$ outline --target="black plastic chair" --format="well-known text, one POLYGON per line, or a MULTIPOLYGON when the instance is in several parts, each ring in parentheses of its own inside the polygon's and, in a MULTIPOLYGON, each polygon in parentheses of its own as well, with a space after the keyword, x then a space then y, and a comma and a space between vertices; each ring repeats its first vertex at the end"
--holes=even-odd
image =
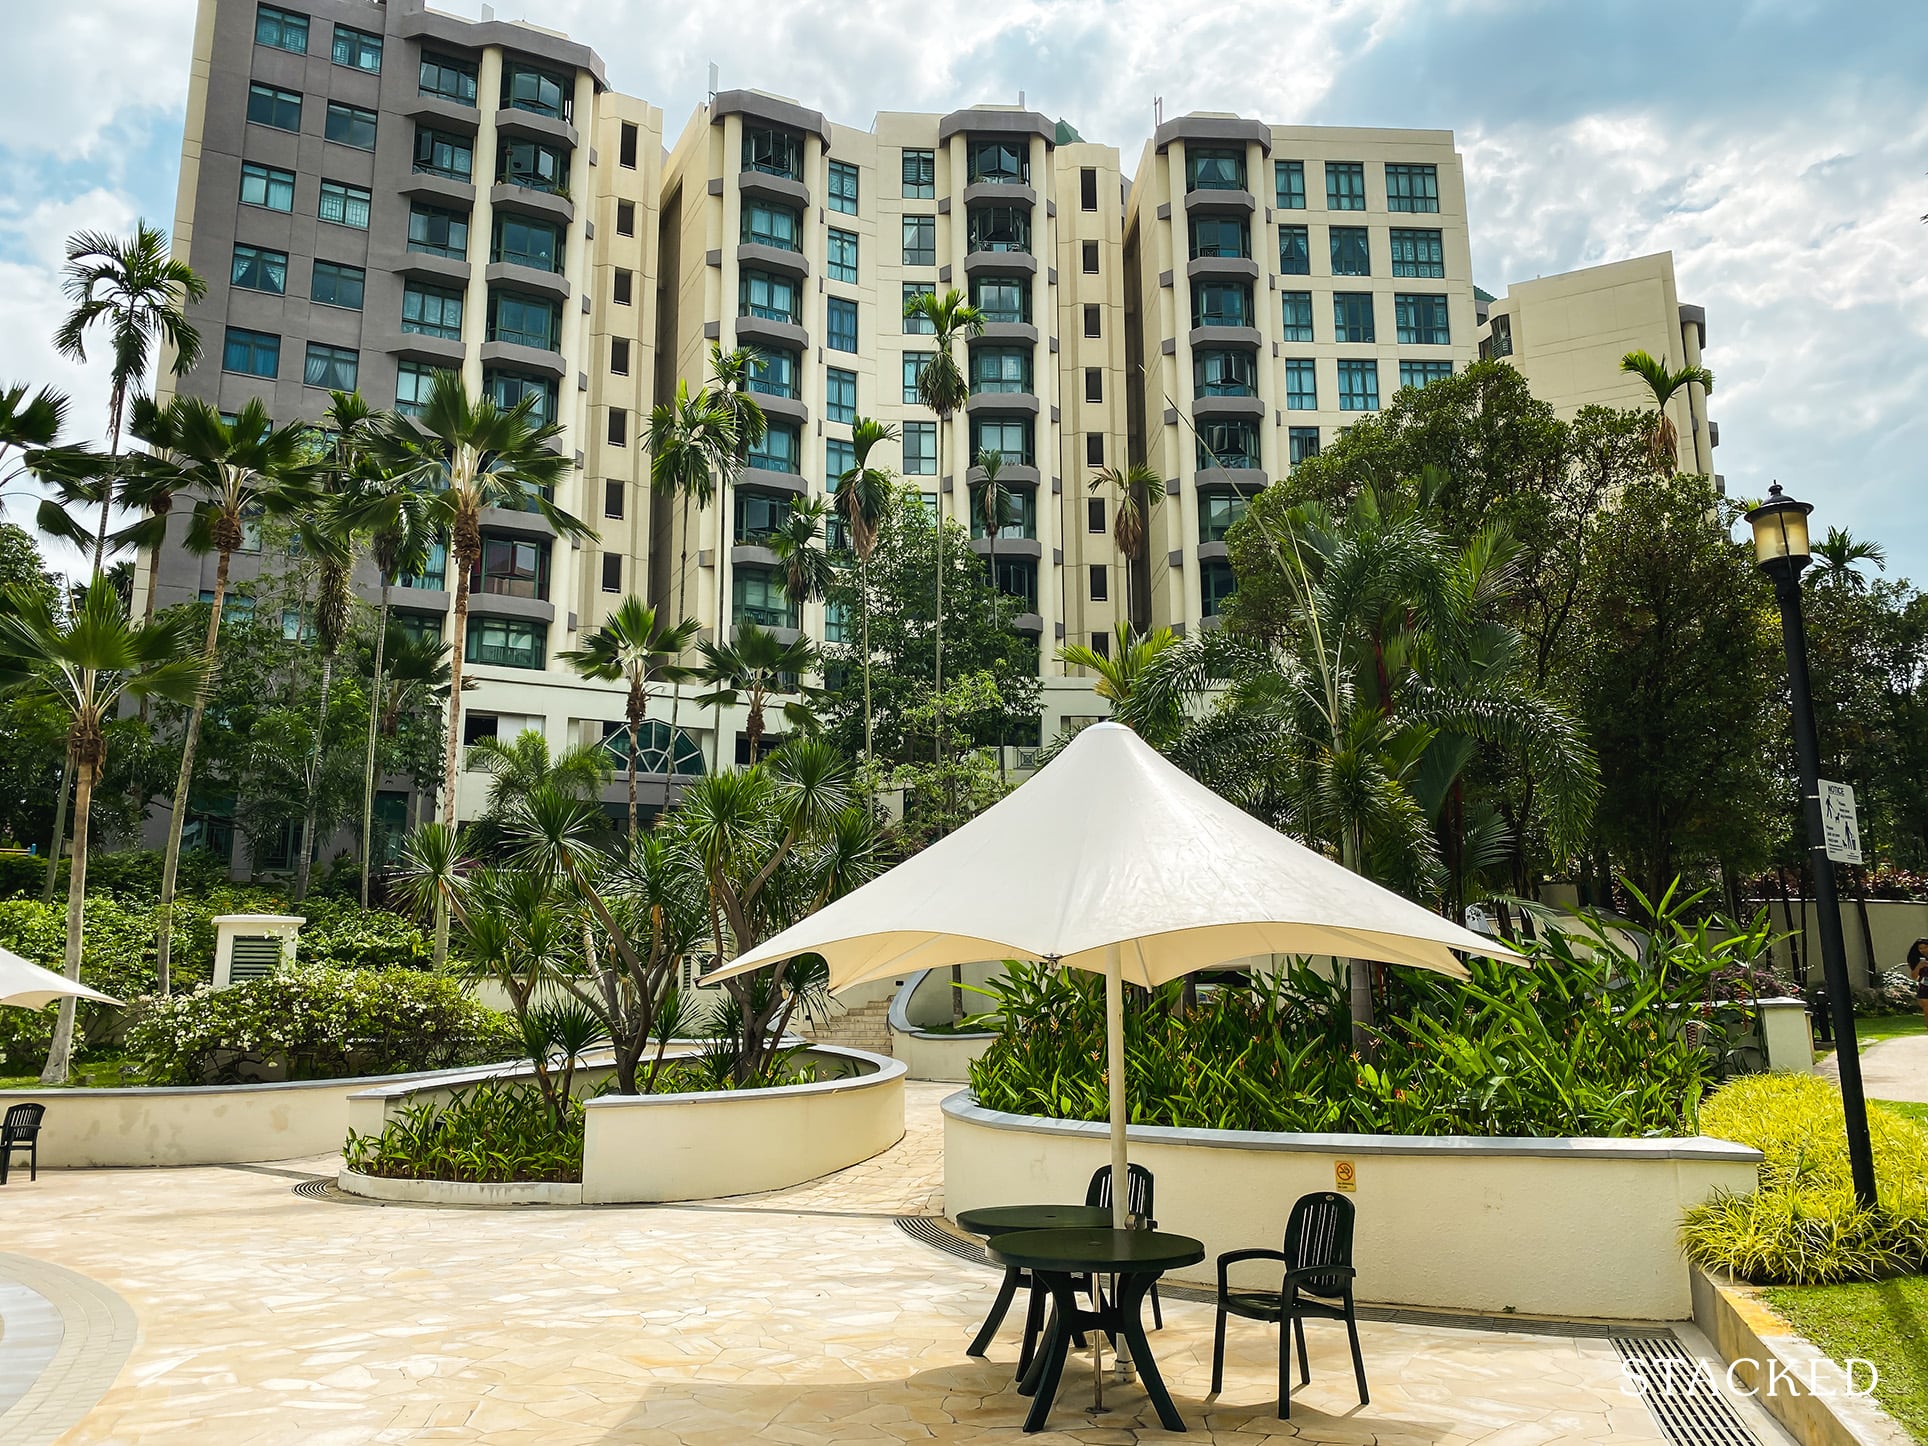
MULTIPOLYGON (((1157 1222, 1154 1216, 1154 1177, 1147 1167, 1136 1163, 1127 1165, 1127 1213, 1136 1228, 1157 1229, 1157 1222)), ((1091 1177, 1084 1202, 1087 1207, 1109 1209, 1113 1203, 1111 1166, 1106 1165, 1098 1168, 1091 1177)), ((1162 1309, 1155 1283, 1149 1293, 1152 1309, 1154 1329, 1162 1329, 1162 1309)), ((1085 1277, 1080 1286, 1091 1291, 1094 1307, 1098 1305, 1095 1283, 1085 1277)))
POLYGON ((25 1151, 28 1155, 31 1181, 37 1181, 37 1139, 46 1107, 36 1103, 22 1103, 9 1108, 0 1127, 0 1185, 7 1183, 12 1159, 16 1152, 25 1151))
POLYGON ((1282 1252, 1258 1248, 1230 1251, 1218 1257, 1218 1293, 1212 1385, 1214 1395, 1222 1389, 1227 1314, 1280 1324, 1279 1379, 1279 1418, 1290 1417, 1290 1345, 1296 1336, 1301 1385, 1309 1383, 1309 1368, 1303 1323, 1306 1318, 1342 1320, 1347 1328, 1361 1406, 1370 1402, 1355 1318, 1352 1254, 1355 1209, 1350 1200, 1331 1191, 1306 1195, 1296 1202, 1288 1219, 1282 1252), (1257 1259, 1276 1260, 1285 1266, 1281 1288, 1278 1292, 1230 1289, 1227 1269, 1235 1263, 1257 1259))

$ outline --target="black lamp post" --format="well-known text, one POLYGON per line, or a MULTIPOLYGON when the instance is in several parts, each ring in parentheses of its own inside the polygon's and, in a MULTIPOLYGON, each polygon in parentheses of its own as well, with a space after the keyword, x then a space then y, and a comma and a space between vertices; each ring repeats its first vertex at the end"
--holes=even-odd
POLYGON ((1847 972, 1838 901, 1832 864, 1826 853, 1819 790, 1819 755, 1810 689, 1800 577, 1811 559, 1808 519, 1813 506, 1785 496, 1776 482, 1765 502, 1745 513, 1754 533, 1757 566, 1773 580, 1781 613, 1789 674, 1789 689, 1808 849, 1813 872, 1823 970, 1836 1039, 1836 1052, 1853 1184, 1858 1201, 1869 1208, 1877 1204, 1877 1192, 1859 1060, 1852 994, 1847 972))

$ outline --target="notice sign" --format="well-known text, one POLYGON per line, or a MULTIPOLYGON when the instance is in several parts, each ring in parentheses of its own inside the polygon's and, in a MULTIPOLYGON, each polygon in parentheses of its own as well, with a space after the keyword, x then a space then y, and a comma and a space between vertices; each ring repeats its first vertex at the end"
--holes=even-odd
POLYGON ((1356 1192, 1356 1175, 1354 1163, 1347 1160, 1335 1161, 1335 1185, 1337 1190, 1343 1192, 1356 1192))
POLYGON ((1860 864, 1864 861, 1854 794, 1850 785, 1819 779, 1818 784, 1826 856, 1833 862, 1860 864))

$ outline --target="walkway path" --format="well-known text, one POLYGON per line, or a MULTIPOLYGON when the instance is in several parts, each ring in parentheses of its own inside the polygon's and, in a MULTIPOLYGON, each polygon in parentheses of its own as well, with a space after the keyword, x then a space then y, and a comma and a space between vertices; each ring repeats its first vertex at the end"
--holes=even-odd
MULTIPOLYGON (((995 1274, 909 1239, 890 1216, 938 1207, 941 1086, 911 1086, 907 1140, 876 1162, 794 1190, 700 1206, 477 1210, 334 1203, 291 1193, 300 1180, 328 1175, 335 1162, 139 1171, 47 1171, 4 1192, 5 1246, 45 1280, 62 1266, 129 1306, 140 1334, 111 1388, 94 1383, 65 1403, 84 1415, 65 1443, 283 1443, 317 1446, 419 1441, 696 1446, 1015 1441, 1025 1402, 1012 1390, 1013 1327, 981 1363, 962 1354, 996 1287, 995 1274)), ((1225 1393, 1209 1403, 1211 1309, 1169 1300, 1157 1353, 1196 1442, 1243 1443, 1270 1435, 1349 1443, 1661 1442, 1648 1411, 1625 1391, 1613 1346, 1606 1338, 1379 1321, 1361 1327, 1375 1401, 1362 1410, 1352 1398, 1343 1331, 1313 1325, 1313 1380, 1289 1424, 1274 1417, 1275 1335, 1255 1325, 1234 1326, 1225 1393)), ((1137 1386, 1110 1389, 1111 1414, 1085 1416, 1082 1376, 1068 1384, 1043 1446, 1161 1439, 1137 1386)), ((30 1439, 24 1419, 0 1418, 0 1439, 30 1439)), ((14 1340, 0 1332, 0 1378, 14 1340)))
MULTIPOLYGON (((1869 1099, 1928 1103, 1928 1034, 1898 1036, 1875 1043, 1862 1052, 1860 1059, 1865 1094, 1869 1099)), ((1831 1054, 1817 1065, 1816 1073, 1838 1084, 1838 1063, 1835 1055, 1831 1054)))

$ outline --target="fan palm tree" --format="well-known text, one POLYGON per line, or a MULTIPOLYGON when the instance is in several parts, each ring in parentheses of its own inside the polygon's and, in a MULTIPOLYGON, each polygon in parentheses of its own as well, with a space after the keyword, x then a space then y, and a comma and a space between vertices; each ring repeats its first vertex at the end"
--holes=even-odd
POLYGON ((919 374, 917 386, 920 401, 937 419, 939 488, 936 536, 936 568, 934 694, 936 705, 933 738, 933 762, 941 767, 944 731, 943 712, 943 497, 942 478, 949 455, 946 439, 953 415, 969 401, 969 382, 956 357, 956 342, 983 334, 984 314, 959 290, 953 287, 941 296, 931 292, 922 292, 906 301, 905 318, 917 320, 934 341, 935 353, 919 374))
POLYGON ((84 363, 88 332, 104 327, 112 352, 108 422, 110 441, 108 464, 99 489, 101 514, 92 565, 97 572, 103 565, 129 395, 144 384, 156 342, 173 349, 172 372, 184 376, 199 360, 201 342, 198 330, 185 319, 185 306, 206 296, 206 282, 185 263, 171 258, 167 234, 141 220, 131 238, 121 238, 94 231, 79 232, 67 242, 63 289, 72 306, 53 338, 59 354, 84 363))
POLYGON ((1686 366, 1676 369, 1669 368, 1665 359, 1656 359, 1644 350, 1634 350, 1624 355, 1619 366, 1622 372, 1639 377, 1649 387, 1657 413, 1649 433, 1648 446, 1650 462, 1658 474, 1671 474, 1678 466, 1678 432, 1665 410, 1676 392, 1697 382, 1705 394, 1711 395, 1714 384, 1713 372, 1704 366, 1686 366))
MULTIPOLYGON (((637 762, 640 729, 656 684, 666 682, 678 685, 694 676, 693 670, 678 661, 700 629, 694 617, 673 626, 659 625, 655 610, 633 595, 626 596, 581 648, 560 655, 587 679, 624 683, 628 749, 628 828, 632 838, 638 829, 637 762)), ((670 799, 670 774, 674 764, 674 731, 665 771, 662 806, 667 810, 670 799)))
POLYGON ((751 763, 757 762, 760 741, 766 730, 766 710, 773 695, 795 694, 794 700, 782 703, 780 710, 789 726, 809 732, 817 731, 817 719, 812 704, 822 693, 802 680, 820 667, 821 659, 816 646, 803 636, 785 643, 776 633, 747 622, 737 628, 734 643, 722 646, 706 641, 700 649, 706 661, 700 677, 714 690, 697 701, 717 708, 747 705, 745 728, 751 763))
POLYGON ((1137 563, 1146 547, 1151 514, 1164 501, 1165 491, 1160 475, 1145 462, 1125 466, 1096 468, 1088 484, 1088 491, 1108 493, 1111 499, 1114 541, 1123 563, 1126 597, 1126 620, 1137 623, 1132 585, 1137 563))
POLYGON ((1885 571, 1885 548, 1878 542, 1860 540, 1844 529, 1830 527, 1826 539, 1813 547, 1816 582, 1824 584, 1842 586, 1859 592, 1867 587, 1867 577, 1858 569, 1861 563, 1870 563, 1876 571, 1885 571))
POLYGON ((864 744, 866 760, 873 751, 869 614, 869 564, 883 525, 896 501, 895 481, 889 468, 870 465, 870 454, 879 443, 899 440, 896 426, 859 415, 852 424, 853 462, 835 482, 835 509, 845 529, 859 568, 860 626, 864 703, 864 744))
MULTIPOLYGON (((24 590, 10 591, 0 612, 0 685, 22 684, 31 692, 52 698, 68 718, 67 753, 75 775, 75 827, 70 859, 64 970, 69 979, 80 979, 92 792, 107 754, 104 728, 124 696, 154 695, 184 703, 198 695, 202 665, 194 650, 190 617, 182 613, 148 626, 131 623, 116 592, 96 577, 64 619, 56 619, 47 598, 24 590)), ((62 1003, 42 1081, 49 1084, 66 1083, 72 1047, 76 1003, 70 999, 62 1003)))
POLYGON ((793 499, 781 523, 763 541, 776 558, 782 586, 789 601, 800 610, 807 603, 823 597, 834 579, 834 570, 824 543, 825 523, 831 512, 831 501, 827 498, 793 499))
MULTIPOLYGON (((761 352, 753 346, 739 346, 726 353, 717 343, 710 348, 711 378, 703 393, 728 417, 735 448, 716 459, 717 563, 717 601, 715 639, 729 636, 728 560, 734 528, 730 489, 748 461, 748 452, 766 439, 768 428, 767 416, 748 388, 753 367, 761 352)), ((720 767, 722 722, 720 705, 714 714, 713 767, 720 767)))
POLYGON ((83 548, 93 535, 76 521, 63 503, 91 500, 103 461, 83 446, 58 444, 70 404, 64 395, 48 387, 31 392, 27 384, 0 385, 0 501, 9 487, 32 477, 56 486, 61 499, 42 498, 37 505, 35 524, 42 533, 83 548))
POLYGON ((403 715, 415 706, 426 704, 441 706, 452 687, 448 644, 438 638, 412 635, 391 624, 386 644, 385 685, 379 693, 380 710, 379 729, 381 736, 392 737, 398 733, 403 715))
POLYGON ((446 738, 442 812, 444 823, 455 824, 461 751, 461 699, 471 578, 482 556, 481 515, 486 508, 533 509, 563 538, 593 538, 594 530, 554 504, 548 493, 570 468, 567 459, 550 445, 561 433, 560 423, 537 421, 533 414, 537 399, 532 393, 505 411, 488 396, 471 398, 459 374, 438 372, 418 421, 391 411, 377 421, 372 440, 373 453, 384 466, 429 493, 429 520, 448 538, 449 563, 455 574, 449 639, 451 679, 446 738))
POLYGON ((315 472, 307 426, 299 421, 276 429, 262 401, 250 400, 230 424, 205 400, 179 397, 155 419, 156 440, 185 475, 188 491, 197 498, 185 542, 189 551, 218 558, 202 659, 202 686, 190 708, 178 777, 171 804, 157 927, 157 983, 161 993, 168 993, 171 944, 170 916, 178 872, 182 833, 190 806, 192 779, 207 693, 218 670, 220 625, 233 555, 244 545, 246 524, 257 519, 287 517, 308 510, 318 498, 313 486, 315 472))

